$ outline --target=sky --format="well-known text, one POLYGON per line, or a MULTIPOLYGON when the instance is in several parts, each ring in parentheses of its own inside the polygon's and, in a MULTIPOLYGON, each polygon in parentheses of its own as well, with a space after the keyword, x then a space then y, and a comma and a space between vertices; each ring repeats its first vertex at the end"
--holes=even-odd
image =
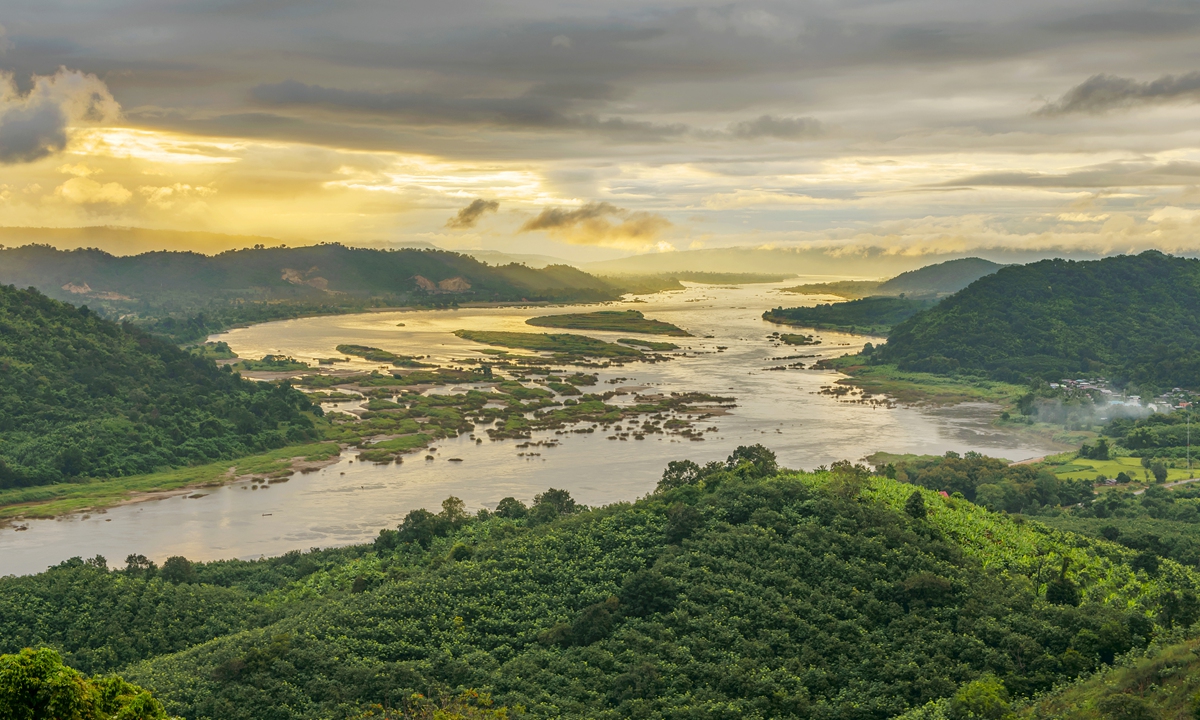
POLYGON ((0 19, 0 227, 76 227, 106 225, 266 236, 292 243, 336 241, 363 246, 426 241, 447 249, 546 254, 575 261, 726 246, 876 248, 907 256, 991 248, 1109 253, 1153 249, 1200 252, 1200 2, 1011 1, 1002 3, 955 0, 773 2, 376 0, 4 0, 0 19))

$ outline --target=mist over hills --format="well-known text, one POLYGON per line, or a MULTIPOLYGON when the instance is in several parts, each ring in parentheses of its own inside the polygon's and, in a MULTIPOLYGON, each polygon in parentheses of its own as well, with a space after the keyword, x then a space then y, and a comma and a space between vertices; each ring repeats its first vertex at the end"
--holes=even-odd
POLYGON ((798 275, 831 275, 852 278, 889 278, 908 271, 952 260, 976 258, 1001 264, 1026 263, 1054 257, 1068 257, 1079 261, 1099 258, 1095 253, 1066 252, 1053 249, 1025 251, 1000 248, 977 249, 943 253, 906 254, 877 247, 854 250, 819 247, 790 248, 730 247, 637 255, 615 260, 580 264, 581 268, 591 273, 606 275, 637 274, 656 274, 685 271, 763 273, 794 273, 798 275))

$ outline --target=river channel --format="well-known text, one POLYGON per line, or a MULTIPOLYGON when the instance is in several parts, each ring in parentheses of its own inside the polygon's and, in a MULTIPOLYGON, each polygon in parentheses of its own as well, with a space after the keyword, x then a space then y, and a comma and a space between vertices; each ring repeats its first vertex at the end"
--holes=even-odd
MULTIPOLYGON (((699 286, 608 305, 611 309, 633 309, 684 328, 696 337, 677 339, 686 350, 668 362, 632 364, 601 370, 598 389, 647 388, 652 392, 697 391, 735 398, 737 407, 727 415, 709 418, 704 442, 654 434, 641 441, 612 441, 602 433, 562 435, 560 446, 536 448, 537 455, 517 448, 522 439, 477 443, 466 437, 439 442, 429 461, 421 453, 391 466, 355 461, 356 451, 348 451, 333 465, 251 493, 244 482, 203 490, 199 498, 180 496, 116 507, 104 512, 25 522, 26 531, 0 530, 0 575, 37 572, 70 557, 103 555, 116 565, 132 552, 160 560, 176 554, 195 560, 262 557, 299 549, 367 542, 383 527, 395 527, 409 510, 421 507, 436 509, 449 494, 462 498, 470 509, 493 507, 505 495, 527 500, 549 487, 568 489, 576 500, 591 506, 636 499, 652 490, 667 461, 688 458, 701 463, 724 458, 738 445, 761 443, 775 451, 784 467, 809 469, 841 459, 857 460, 877 450, 901 453, 979 452, 1012 460, 1041 456, 1054 449, 992 427, 993 406, 968 404, 948 408, 880 407, 841 400, 818 392, 838 380, 837 372, 770 368, 858 351, 870 337, 818 331, 822 344, 810 347, 782 346, 767 336, 782 329, 760 319, 764 309, 816 300, 782 293, 781 285, 699 286)), ((524 320, 537 315, 598 309, 556 306, 475 308, 429 311, 394 311, 282 321, 237 329, 211 339, 224 340, 243 358, 283 353, 305 361, 336 355, 335 346, 342 343, 368 345, 407 355, 426 355, 443 364, 478 353, 480 346, 451 335, 456 329, 534 331, 524 320)), ((589 331, 587 335, 611 341, 629 334, 589 331)), ((379 365, 356 359, 349 366, 367 370, 379 365)), ((551 433, 535 433, 534 440, 553 438, 551 433)))

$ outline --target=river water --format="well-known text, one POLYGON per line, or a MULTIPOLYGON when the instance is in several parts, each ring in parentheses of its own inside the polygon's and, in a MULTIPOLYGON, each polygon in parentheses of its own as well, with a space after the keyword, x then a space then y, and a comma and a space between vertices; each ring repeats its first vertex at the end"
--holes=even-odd
MULTIPOLYGON (((466 437, 439 442, 431 460, 413 454, 400 464, 382 466, 355 460, 355 451, 346 452, 335 465, 253 492, 245 482, 200 491, 197 498, 180 496, 122 506, 93 514, 26 522, 27 530, 0 529, 0 575, 36 572, 70 557, 101 554, 117 565, 131 552, 160 560, 176 554, 195 560, 262 557, 288 551, 369 541, 382 527, 395 527, 409 510, 420 507, 436 509, 449 494, 463 499, 469 508, 493 507, 505 495, 526 500, 549 487, 566 488, 578 502, 595 505, 635 499, 652 490, 667 461, 688 458, 700 463, 725 457, 738 445, 761 443, 775 451, 782 466, 809 469, 841 459, 858 460, 877 450, 900 453, 980 452, 1017 461, 1055 450, 990 426, 995 407, 973 403, 950 408, 880 407, 841 401, 818 392, 838 379, 836 372, 805 370, 770 371, 766 368, 856 352, 869 337, 818 331, 822 344, 810 347, 780 346, 767 335, 783 329, 760 320, 763 310, 781 305, 796 306, 806 298, 781 293, 782 284, 727 287, 700 285, 607 306, 611 309, 633 309, 684 328, 697 337, 676 339, 687 351, 669 362, 601 369, 598 390, 649 386, 653 392, 698 391, 736 398, 736 410, 701 423, 718 429, 701 442, 654 434, 641 441, 611 441, 603 433, 562 435, 560 446, 534 448, 540 455, 520 455, 519 440, 476 443, 466 437), (785 361, 772 358, 814 355, 785 361)), ((481 308, 433 311, 398 311, 280 321, 235 330, 212 338, 227 341, 242 358, 284 353, 303 360, 339 355, 334 346, 343 343, 366 345, 408 355, 426 355, 443 363, 472 355, 480 346, 451 335, 457 329, 535 331, 523 321, 536 315, 597 309, 592 307, 481 308)), ((629 333, 587 332, 610 341, 629 333)), ((349 366, 368 370, 379 365, 356 359, 349 366)), ((556 438, 550 433, 535 433, 534 440, 556 438)))

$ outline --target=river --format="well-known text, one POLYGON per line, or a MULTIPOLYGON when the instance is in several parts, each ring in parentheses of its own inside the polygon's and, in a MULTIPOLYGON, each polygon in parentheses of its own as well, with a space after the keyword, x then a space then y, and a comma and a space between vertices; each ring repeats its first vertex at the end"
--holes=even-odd
MULTIPOLYGON (((549 487, 568 489, 577 501, 593 506, 635 499, 652 490, 667 461, 688 458, 701 463, 726 457, 737 445, 761 443, 775 451, 784 467, 809 469, 841 459, 858 460, 877 450, 901 453, 979 452, 1015 460, 1044 455, 1055 449, 993 427, 994 406, 972 403, 949 408, 879 407, 841 401, 818 392, 838 379, 836 372, 805 370, 772 371, 767 368, 858 351, 868 337, 818 331, 822 344, 810 347, 781 346, 767 335, 783 329, 760 320, 763 310, 781 305, 796 306, 806 298, 780 293, 781 284, 728 287, 700 285, 607 306, 612 309, 633 309, 685 328, 696 337, 679 339, 686 352, 667 363, 627 365, 600 371, 600 389, 649 386, 656 392, 693 390, 736 398, 736 410, 703 423, 717 428, 702 443, 653 434, 642 441, 611 441, 601 433, 564 435, 557 447, 537 447, 538 455, 521 455, 516 440, 476 443, 466 437, 438 442, 432 461, 415 454, 401 464, 383 466, 357 462, 353 450, 327 468, 251 492, 246 482, 201 491, 198 498, 179 496, 117 507, 93 514, 24 522, 28 531, 0 530, 0 575, 36 572, 70 557, 103 555, 116 565, 132 552, 160 560, 178 554, 193 560, 263 557, 288 551, 370 541, 382 527, 395 527, 409 510, 421 507, 436 509, 449 494, 463 499, 469 508, 493 507, 503 496, 527 500, 549 487), (816 356, 784 361, 772 359, 797 355, 816 356)), ((336 355, 335 345, 348 342, 447 362, 470 355, 481 346, 451 335, 457 329, 532 331, 524 321, 535 315, 597 309, 592 307, 471 308, 431 311, 396 311, 299 319, 237 329, 212 338, 227 341, 242 358, 281 353, 305 360, 336 355)), ((610 341, 629 333, 587 332, 610 341)), ((368 370, 379 365, 356 359, 350 366, 368 370)), ((534 440, 554 437, 553 433, 539 433, 534 440)))

